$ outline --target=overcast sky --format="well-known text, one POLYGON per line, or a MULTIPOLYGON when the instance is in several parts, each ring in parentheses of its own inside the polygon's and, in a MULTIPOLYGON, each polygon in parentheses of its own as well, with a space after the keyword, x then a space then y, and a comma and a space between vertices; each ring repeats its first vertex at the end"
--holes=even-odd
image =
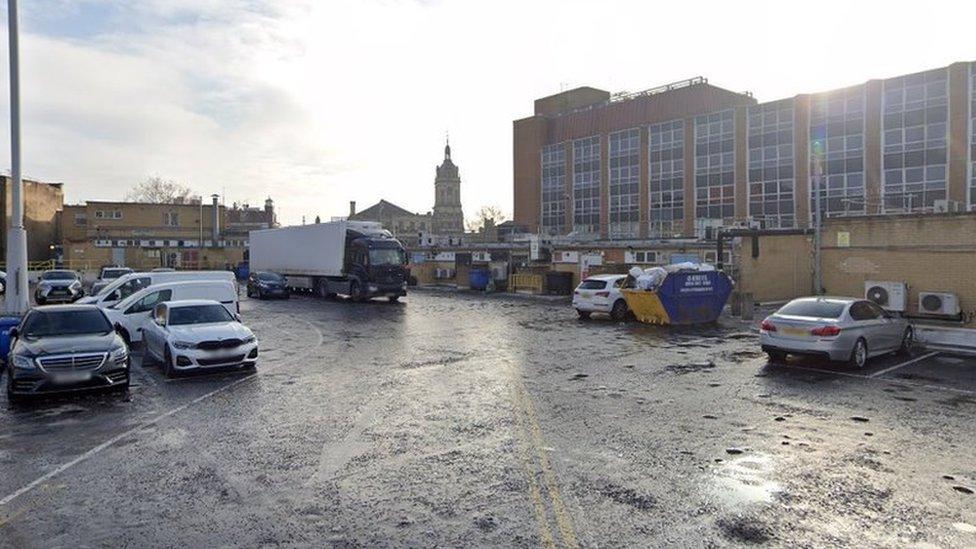
MULTIPOLYGON (((274 199, 284 223, 345 214, 352 199, 363 208, 381 197, 421 213, 432 207, 434 167, 441 161, 445 132, 450 131, 454 160, 461 167, 463 204, 468 215, 484 204, 512 211, 512 121, 532 114, 532 100, 574 86, 589 85, 613 91, 635 91, 702 74, 714 85, 738 91, 748 90, 764 101, 976 59, 976 1, 735 1, 697 2, 533 0, 317 0, 21 0, 21 27, 24 169, 31 178, 64 182, 68 201, 121 198, 129 187, 153 174, 182 181, 201 194, 225 193, 227 203, 274 199)), ((7 49, 3 39, 2 117, 8 120, 7 49)), ((0 162, 9 168, 9 132, 4 125, 0 162)))

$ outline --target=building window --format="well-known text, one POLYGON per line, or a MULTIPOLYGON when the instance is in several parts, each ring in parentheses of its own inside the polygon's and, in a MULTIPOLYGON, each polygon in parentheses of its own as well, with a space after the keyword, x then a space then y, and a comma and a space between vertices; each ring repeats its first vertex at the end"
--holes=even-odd
POLYGON ((683 234, 684 205, 684 120, 677 120, 649 126, 649 233, 651 237, 660 238, 674 237, 683 234))
POLYGON ((74 213, 74 222, 75 226, 83 226, 87 225, 87 213, 74 213))
POLYGON ((600 228, 600 212, 601 208, 600 183, 601 162, 600 155, 600 136, 578 139, 573 142, 573 188, 574 232, 582 234, 599 234, 600 228))
POLYGON ((565 224, 567 195, 565 188, 565 147, 562 143, 543 147, 541 157, 542 226, 542 233, 547 234, 563 234, 567 233, 565 224))
POLYGON ((178 212, 164 212, 164 225, 170 227, 179 227, 179 217, 178 212))
POLYGON ((821 211, 824 216, 865 214, 866 210, 864 169, 865 93, 863 85, 815 95, 811 99, 810 122, 810 220, 815 213, 814 200, 816 164, 819 158, 822 168, 822 177, 820 181, 821 211))
POLYGON ((947 194, 948 93, 948 76, 946 68, 884 80, 883 111, 883 196, 885 212, 932 211, 937 200, 946 200, 947 194))
POLYGON ((627 251, 625 254, 625 264, 659 264, 663 263, 663 253, 656 251, 627 251))
POLYGON ((792 99, 751 106, 748 112, 748 171, 749 193, 749 216, 765 228, 791 228, 795 226, 794 185, 794 104, 792 99))
POLYGON ((640 129, 632 129, 611 133, 609 137, 609 215, 610 223, 609 234, 611 238, 637 238, 639 234, 640 210, 639 200, 640 162, 640 129))
POLYGON ((730 225, 734 222, 734 118, 732 110, 695 117, 695 189, 696 219, 705 226, 730 225))
POLYGON ((122 210, 95 210, 95 218, 102 219, 122 219, 122 210))

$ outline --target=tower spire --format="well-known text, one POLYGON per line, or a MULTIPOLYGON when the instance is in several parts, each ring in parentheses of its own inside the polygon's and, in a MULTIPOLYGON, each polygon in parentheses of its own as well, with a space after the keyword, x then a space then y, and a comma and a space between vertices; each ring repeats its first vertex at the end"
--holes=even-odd
POLYGON ((449 160, 451 157, 451 153, 449 139, 449 131, 447 131, 446 134, 445 158, 445 160, 449 160))

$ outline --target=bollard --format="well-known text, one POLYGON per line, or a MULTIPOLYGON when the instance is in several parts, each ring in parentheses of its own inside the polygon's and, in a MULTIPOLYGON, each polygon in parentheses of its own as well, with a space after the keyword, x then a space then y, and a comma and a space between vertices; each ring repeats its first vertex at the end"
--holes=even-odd
POLYGON ((741 299, 741 295, 739 291, 732 291, 730 302, 731 314, 734 317, 738 317, 742 314, 741 299))
POLYGON ((753 318, 754 309, 753 294, 749 292, 745 292, 740 295, 741 318, 744 320, 752 320, 753 318))

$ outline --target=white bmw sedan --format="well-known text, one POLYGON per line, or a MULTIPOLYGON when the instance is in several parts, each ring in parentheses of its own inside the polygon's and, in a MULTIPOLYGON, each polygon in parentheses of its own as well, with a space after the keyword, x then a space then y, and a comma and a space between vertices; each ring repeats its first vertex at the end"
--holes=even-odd
POLYGON ((252 331, 245 326, 220 303, 212 300, 183 300, 157 304, 153 312, 153 321, 144 329, 143 336, 145 343, 145 361, 160 361, 166 374, 169 377, 188 371, 211 368, 255 368, 258 356, 258 343, 252 331))

